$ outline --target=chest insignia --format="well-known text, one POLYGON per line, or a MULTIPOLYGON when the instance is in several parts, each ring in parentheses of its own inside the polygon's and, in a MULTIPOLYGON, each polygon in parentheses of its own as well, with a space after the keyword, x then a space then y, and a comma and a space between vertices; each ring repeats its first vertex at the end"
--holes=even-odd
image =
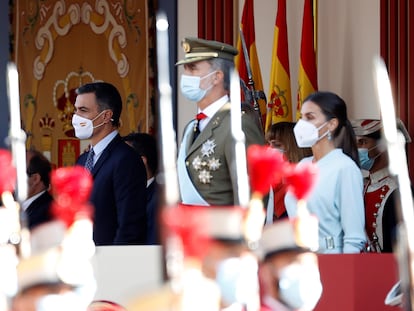
POLYGON ((192 168, 198 172, 198 178, 201 183, 205 184, 209 184, 213 177, 211 172, 219 169, 221 165, 220 160, 214 157, 214 153, 216 144, 214 139, 208 139, 202 146, 200 151, 201 155, 196 156, 192 162, 192 168))

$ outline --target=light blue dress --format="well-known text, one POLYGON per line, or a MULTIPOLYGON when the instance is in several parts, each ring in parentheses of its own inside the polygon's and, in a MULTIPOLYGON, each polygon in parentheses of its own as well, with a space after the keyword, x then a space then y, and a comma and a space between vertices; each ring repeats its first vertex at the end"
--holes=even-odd
MULTIPOLYGON (((315 163, 318 169, 318 177, 313 190, 307 200, 307 206, 311 214, 317 215, 319 222, 319 253, 359 253, 365 245, 366 240, 363 195, 363 178, 360 170, 352 159, 343 153, 342 149, 334 149, 315 163)), ((287 212, 289 217, 295 217, 297 209, 297 200, 290 191, 285 195, 285 203, 287 212)), ((313 157, 303 158, 299 164, 312 161, 313 157)))

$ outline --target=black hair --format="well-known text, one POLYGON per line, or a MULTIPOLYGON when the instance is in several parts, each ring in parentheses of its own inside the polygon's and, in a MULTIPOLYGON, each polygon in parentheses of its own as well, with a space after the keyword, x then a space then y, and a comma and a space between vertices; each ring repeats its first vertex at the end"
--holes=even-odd
POLYGON ((116 87, 109 83, 103 82, 92 82, 79 87, 76 92, 78 95, 88 93, 95 93, 96 99, 100 112, 106 109, 110 109, 113 113, 111 121, 113 125, 118 127, 120 124, 120 117, 122 110, 122 101, 121 96, 119 92, 116 87))
POLYGON ((130 143, 136 152, 141 156, 145 156, 147 159, 147 163, 152 173, 156 172, 158 168, 158 156, 156 139, 152 135, 145 133, 131 133, 124 137, 123 136, 123 140, 130 143))
POLYGON ((27 169, 27 175, 31 176, 32 175, 36 173, 40 175, 40 179, 47 188, 50 184, 50 176, 51 170, 52 170, 50 161, 40 152, 36 150, 30 150, 31 157, 30 158, 27 169))
POLYGON ((332 133, 336 147, 342 148, 343 152, 352 158, 359 168, 359 162, 358 151, 355 134, 352 126, 347 116, 347 109, 345 101, 335 93, 319 91, 309 95, 303 102, 310 101, 317 105, 325 116, 327 121, 336 118, 338 121, 338 125, 334 132, 332 133))
POLYGON ((381 139, 382 135, 382 129, 379 130, 374 132, 366 135, 362 135, 369 138, 371 138, 377 141, 381 139))

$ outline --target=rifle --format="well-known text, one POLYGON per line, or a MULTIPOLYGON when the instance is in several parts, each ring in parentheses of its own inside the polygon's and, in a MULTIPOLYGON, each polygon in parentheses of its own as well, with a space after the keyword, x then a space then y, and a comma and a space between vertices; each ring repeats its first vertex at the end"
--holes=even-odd
MULTIPOLYGON (((21 127, 19 91, 19 81, 17 68, 15 64, 10 62, 7 66, 7 90, 9 102, 10 116, 10 127, 8 140, 11 146, 11 150, 14 164, 16 168, 17 180, 15 193, 17 198, 17 202, 14 207, 15 211, 17 214, 15 226, 15 232, 12 233, 11 242, 16 245, 19 257, 25 258, 30 255, 30 237, 27 225, 27 216, 24 211, 20 208, 20 204, 26 199, 27 195, 26 155, 26 148, 25 144, 26 140, 26 134, 21 127)), ((7 199, 3 198, 10 206, 14 204, 12 196, 10 194, 7 199)))
POLYGON ((245 92, 246 95, 244 99, 252 104, 254 109, 258 115, 262 129, 264 129, 263 122, 260 110, 259 101, 261 99, 267 102, 265 93, 261 90, 255 90, 255 84, 253 79, 250 61, 244 36, 242 28, 240 26, 240 36, 246 67, 248 78, 248 83, 246 88, 245 82, 241 79, 240 79, 243 87, 248 89, 248 93, 245 92))
POLYGON ((389 167, 390 173, 396 176, 399 186, 399 199, 396 203, 397 211, 399 215, 398 232, 398 243, 396 253, 398 261, 400 279, 403 296, 403 304, 406 310, 414 310, 414 287, 413 278, 414 234, 414 211, 412 195, 405 151, 405 139, 403 134, 397 131, 395 112, 392 95, 391 86, 385 64, 381 59, 377 59, 374 64, 376 82, 377 94, 381 112, 385 139, 387 143, 387 148, 389 160, 389 167))

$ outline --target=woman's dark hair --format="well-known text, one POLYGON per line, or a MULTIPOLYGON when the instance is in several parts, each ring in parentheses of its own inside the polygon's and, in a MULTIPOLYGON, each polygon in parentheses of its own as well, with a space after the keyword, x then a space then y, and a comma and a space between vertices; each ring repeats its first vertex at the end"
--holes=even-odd
POLYGON ((292 122, 279 122, 271 125, 265 135, 266 141, 276 140, 280 142, 286 147, 285 154, 289 162, 296 163, 305 157, 312 156, 312 148, 299 148, 296 141, 293 130, 296 123, 292 122))
POLYGON ((94 82, 83 85, 78 88, 76 92, 78 95, 83 94, 90 93, 94 93, 96 97, 97 104, 100 112, 106 109, 112 110, 113 114, 111 121, 113 126, 118 126, 120 125, 119 121, 122 110, 122 100, 120 95, 116 87, 109 83, 103 82, 94 82))
POLYGON ((332 132, 334 141, 336 147, 342 148, 343 152, 352 158, 359 168, 359 162, 358 151, 355 134, 351 124, 347 116, 347 109, 345 101, 335 93, 318 91, 309 95, 303 102, 310 101, 318 105, 322 112, 325 116, 327 121, 336 118, 338 121, 338 125, 333 134, 332 132))

